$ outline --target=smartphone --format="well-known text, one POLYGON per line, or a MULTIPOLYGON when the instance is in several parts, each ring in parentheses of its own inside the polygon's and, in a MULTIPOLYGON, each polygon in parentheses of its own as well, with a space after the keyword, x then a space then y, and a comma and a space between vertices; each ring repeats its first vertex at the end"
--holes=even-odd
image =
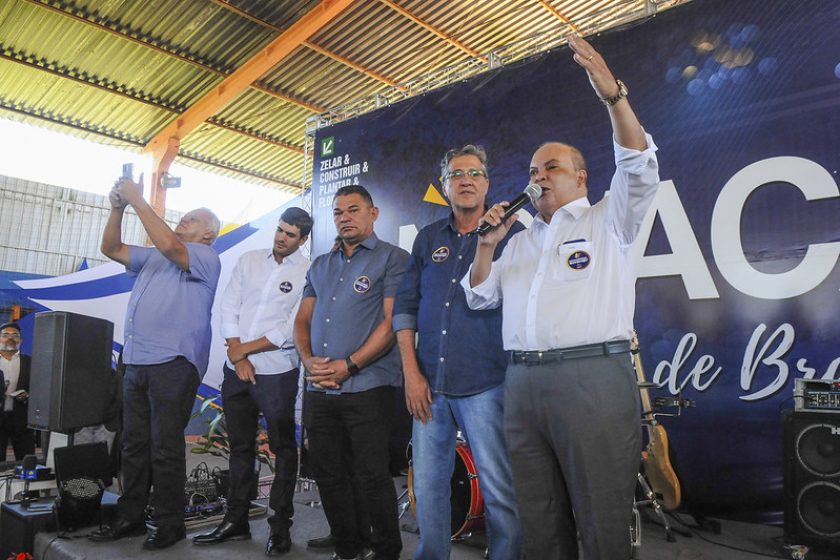
POLYGON ((121 178, 127 178, 133 180, 133 163, 126 163, 122 165, 122 173, 121 178))

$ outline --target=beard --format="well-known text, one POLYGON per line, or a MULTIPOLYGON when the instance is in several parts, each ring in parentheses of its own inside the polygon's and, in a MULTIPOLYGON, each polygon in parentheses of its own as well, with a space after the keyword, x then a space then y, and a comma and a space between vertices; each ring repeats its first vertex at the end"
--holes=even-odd
POLYGON ((18 344, 14 342, 8 342, 0 344, 0 351, 9 352, 14 352, 18 350, 18 344))

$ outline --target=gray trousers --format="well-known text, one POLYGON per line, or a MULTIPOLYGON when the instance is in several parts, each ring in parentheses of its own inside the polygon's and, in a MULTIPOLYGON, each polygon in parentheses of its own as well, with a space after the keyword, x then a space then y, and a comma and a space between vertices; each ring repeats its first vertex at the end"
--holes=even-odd
POLYGON ((629 353, 588 358, 568 359, 545 365, 509 365, 506 373, 504 409, 505 435, 511 462, 523 534, 523 543, 528 559, 579 560, 577 533, 581 539, 584 560, 626 560, 631 557, 630 524, 642 442, 640 397, 629 353))

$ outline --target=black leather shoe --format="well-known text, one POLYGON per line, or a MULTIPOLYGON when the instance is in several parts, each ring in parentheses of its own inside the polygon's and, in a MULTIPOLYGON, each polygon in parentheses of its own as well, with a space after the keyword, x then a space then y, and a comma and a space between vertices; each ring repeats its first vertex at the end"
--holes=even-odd
POLYGON ((292 543, 288 527, 284 527, 273 531, 267 542, 265 553, 268 556, 281 555, 290 551, 292 543))
POLYGON ((145 523, 141 521, 135 522, 131 522, 123 518, 117 517, 110 525, 106 525, 88 535, 89 540, 96 542, 103 542, 114 541, 126 537, 138 536, 144 534, 146 531, 145 523))
POLYGON ((330 549, 334 548, 335 542, 333 535, 330 534, 325 536, 311 539, 307 541, 307 547, 314 549, 330 549))
POLYGON ((186 537, 186 533, 184 525, 164 525, 155 528, 150 532, 143 544, 143 548, 147 550, 156 550, 169 547, 186 537))
POLYGON ((251 538, 250 528, 248 522, 240 523, 234 523, 230 521, 224 520, 220 525, 210 532, 195 536, 192 540, 195 545, 210 545, 219 543, 230 540, 246 540, 251 538))

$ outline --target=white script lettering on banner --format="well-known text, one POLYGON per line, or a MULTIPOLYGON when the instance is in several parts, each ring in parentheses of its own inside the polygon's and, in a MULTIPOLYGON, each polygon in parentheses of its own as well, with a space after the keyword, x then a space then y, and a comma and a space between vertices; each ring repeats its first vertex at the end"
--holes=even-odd
MULTIPOLYGON (((795 344, 795 329, 790 323, 783 323, 762 343, 762 339, 768 327, 762 322, 755 328, 747 342, 740 371, 740 386, 742 390, 749 393, 738 398, 745 401, 757 401, 774 395, 786 386, 791 376, 790 368, 784 358, 795 344), (759 372, 770 371, 775 377, 757 387, 759 366, 764 366, 759 372)), ((672 360, 663 360, 658 363, 653 374, 652 381, 666 389, 675 396, 690 386, 700 392, 707 391, 724 371, 721 366, 712 371, 717 361, 712 355, 704 354, 696 360, 683 378, 680 371, 688 367, 691 356, 697 346, 698 338, 694 332, 686 332, 677 345, 672 360)), ((840 356, 831 362, 820 379, 837 380, 837 372, 840 367, 840 356)), ((812 379, 816 377, 817 370, 807 365, 807 359, 803 358, 797 361, 797 368, 805 378, 812 379)))

